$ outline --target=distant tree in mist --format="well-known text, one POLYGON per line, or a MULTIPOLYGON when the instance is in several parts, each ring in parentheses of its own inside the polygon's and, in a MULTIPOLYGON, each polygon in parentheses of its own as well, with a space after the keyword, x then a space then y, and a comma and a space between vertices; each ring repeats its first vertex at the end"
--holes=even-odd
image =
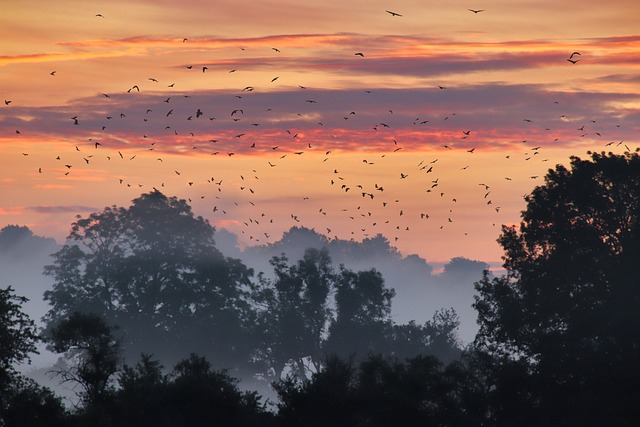
POLYGON ((44 247, 48 249, 57 247, 57 245, 54 239, 36 236, 33 233, 28 227, 17 225, 8 225, 0 229, 0 254, 8 256, 20 256, 23 249, 27 249, 31 251, 37 251, 44 247))
MULTIPOLYGON (((392 300, 395 294, 377 270, 369 269, 355 272, 342 266, 336 270, 328 248, 309 248, 292 264, 284 254, 270 258, 273 275, 260 274, 255 280, 252 271, 239 260, 225 257, 214 245, 214 229, 203 218, 195 217, 186 201, 167 197, 156 190, 133 200, 129 208, 111 206, 74 222, 66 244, 53 255, 53 262, 44 272, 54 279, 53 288, 44 294, 51 307, 46 317, 45 336, 54 340, 57 329, 78 315, 97 315, 109 326, 117 326, 125 360, 130 361, 140 353, 153 353, 164 363, 173 363, 192 352, 205 355, 216 368, 230 368, 239 375, 256 374, 261 379, 279 379, 283 373, 295 374, 303 382, 321 366, 326 354, 365 357, 369 353, 416 355, 421 350, 436 350, 443 354, 451 354, 435 345, 438 327, 448 328, 446 324, 409 325, 403 329, 391 321, 392 300), (401 341, 407 328, 413 328, 411 336, 420 336, 410 351, 401 341)), ((365 259, 375 255, 400 259, 399 255, 381 235, 359 244, 349 243, 340 254, 365 259)), ((316 232, 301 229, 289 235, 303 233, 305 244, 315 240, 316 232)))
POLYGON ((240 261, 224 257, 214 246, 214 229, 202 217, 195 217, 186 201, 167 197, 156 190, 134 199, 130 208, 110 207, 74 222, 66 244, 54 256, 54 263, 46 268, 45 273, 55 278, 53 288, 44 294, 51 307, 46 317, 48 332, 75 312, 100 314, 109 325, 119 325, 123 335, 123 346, 129 358, 142 352, 153 352, 168 361, 177 360, 193 351, 209 355, 216 366, 233 366, 248 360, 251 344, 248 339, 247 325, 253 323, 252 312, 246 298, 251 286, 251 272, 240 261))
MULTIPOLYGON (((558 165, 546 175, 545 182, 526 197, 527 206, 519 226, 503 227, 499 242, 505 250, 505 277, 486 278, 477 283, 478 296, 474 307, 478 310, 480 329, 476 342, 479 349, 504 362, 500 366, 511 371, 510 380, 498 383, 496 393, 513 398, 519 396, 519 405, 529 409, 519 413, 530 424, 549 425, 561 420, 566 425, 631 425, 639 423, 640 379, 640 283, 638 271, 640 256, 640 155, 628 153, 622 155, 592 153, 590 159, 571 158, 571 169, 558 165)), ((504 371, 494 369, 504 379, 504 371)))
POLYGON ((363 262, 375 264, 376 260, 383 259, 399 261, 402 257, 396 248, 392 247, 388 239, 381 234, 364 239, 360 242, 352 240, 331 239, 315 230, 302 226, 295 226, 284 232, 280 240, 271 244, 252 247, 245 250, 248 254, 259 255, 267 259, 285 253, 292 258, 302 257, 307 248, 327 248, 332 259, 336 265, 345 264, 358 264, 363 262))
POLYGON ((444 310, 437 313, 432 320, 420 326, 413 323, 402 325, 395 324, 391 318, 391 309, 394 290, 387 287, 382 275, 374 269, 355 272, 342 266, 335 272, 327 250, 308 249, 302 259, 290 264, 287 257, 282 256, 271 259, 276 279, 268 279, 260 274, 258 290, 255 295, 258 323, 256 334, 260 342, 255 358, 263 363, 264 376, 278 381, 284 375, 293 375, 298 381, 307 382, 313 373, 323 369, 324 361, 329 354, 361 361, 371 354, 395 355, 399 357, 415 357, 421 354, 436 354, 448 361, 459 357, 460 351, 456 333, 459 323, 453 310, 444 310))
POLYGON ((42 300, 43 293, 52 286, 52 280, 42 275, 43 267, 51 262, 50 255, 61 248, 54 239, 37 236, 27 226, 8 225, 0 229, 0 276, 2 284, 11 285, 19 295, 26 296, 29 300, 22 308, 34 319, 38 319, 45 314, 47 309, 46 305, 42 300))
POLYGON ((433 355, 443 362, 448 363, 458 359, 461 354, 461 345, 457 336, 459 321, 457 314, 453 309, 443 309, 436 312, 432 319, 421 324, 412 321, 405 324, 394 324, 390 332, 391 333, 389 348, 385 353, 391 354, 400 359, 416 357, 420 355, 433 355))
POLYGON ((466 285, 475 281, 480 277, 481 272, 489 269, 489 265, 484 262, 472 260, 462 257, 454 257, 446 264, 445 264, 442 272, 438 277, 440 282, 444 285, 450 288, 453 286, 458 287, 466 285))
POLYGON ((329 297, 334 288, 336 279, 328 252, 324 250, 311 249, 306 251, 304 257, 296 263, 289 265, 287 256, 274 257, 271 262, 276 277, 272 280, 259 276, 260 286, 257 296, 258 308, 258 329, 263 332, 258 336, 261 343, 258 356, 265 364, 264 368, 272 373, 269 375, 278 378, 286 368, 292 369, 300 379, 306 380, 308 370, 317 368, 323 355, 322 346, 331 317, 331 310, 329 297))

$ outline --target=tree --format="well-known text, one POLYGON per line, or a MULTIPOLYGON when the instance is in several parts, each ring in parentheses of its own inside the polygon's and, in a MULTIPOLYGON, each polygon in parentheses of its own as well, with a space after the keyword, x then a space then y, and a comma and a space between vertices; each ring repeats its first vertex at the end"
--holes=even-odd
POLYGON ((335 276, 327 250, 308 249, 303 258, 293 265, 289 265, 286 256, 274 257, 271 261, 276 279, 270 280, 261 275, 258 298, 262 306, 259 316, 259 323, 264 332, 262 336, 262 351, 259 357, 266 362, 266 367, 272 371, 272 376, 278 379, 287 367, 293 370, 300 379, 306 380, 308 372, 319 368, 323 354, 322 345, 331 317, 329 295, 334 286, 335 276))
POLYGON ((2 427, 57 427, 67 426, 67 412, 60 398, 54 395, 52 391, 39 385, 33 380, 18 375, 13 382, 10 387, 2 391, 0 401, 0 423, 2 427))
POLYGON ((385 351, 391 323, 390 315, 391 311, 391 302, 395 294, 394 290, 386 287, 382 275, 374 269, 356 272, 351 271, 342 267, 337 277, 335 285, 335 296, 336 316, 329 329, 329 336, 324 346, 325 352, 344 357, 354 354, 365 358, 369 353, 385 351))
POLYGON ((21 307, 28 299, 16 295, 10 286, 5 289, 0 289, 0 396, 2 395, 2 391, 11 383, 15 376, 15 364, 30 360, 28 354, 37 352, 35 344, 39 340, 34 322, 26 314, 22 312, 21 307))
POLYGON ((442 425, 471 426, 482 425, 476 411, 468 413, 464 405, 469 402, 458 390, 457 381, 463 383, 467 374, 459 370, 444 368, 438 360, 430 356, 419 356, 402 362, 397 359, 371 355, 356 365, 352 359, 328 358, 322 371, 314 373, 310 381, 302 383, 286 379, 274 384, 280 399, 278 417, 282 426, 325 426, 329 425, 361 427, 390 426, 438 426, 442 425))
POLYGON ((71 381, 81 386, 82 390, 79 394, 86 406, 94 405, 101 402, 106 394, 110 389, 110 379, 118 371, 121 357, 121 350, 120 341, 114 337, 113 333, 115 328, 108 326, 100 316, 93 314, 84 314, 76 311, 67 319, 60 322, 51 332, 49 348, 58 353, 63 353, 74 364, 69 368, 63 368, 55 372, 60 375, 64 382, 71 381))
POLYGON ((248 338, 248 328, 254 321, 248 300, 252 272, 238 260, 226 258, 215 248, 213 227, 201 217, 195 217, 186 201, 164 195, 157 190, 133 199, 130 208, 108 207, 85 218, 79 217, 72 225, 67 244, 54 255, 54 263, 46 268, 45 273, 56 279, 52 289, 44 294, 51 307, 46 317, 48 331, 75 312, 99 313, 109 325, 118 325, 122 330, 125 356, 130 359, 143 352, 153 352, 163 360, 173 362, 194 351, 208 355, 217 366, 231 367, 247 362, 252 345, 248 338))
POLYGON ((134 367, 124 367, 119 379, 120 388, 115 392, 111 414, 111 425, 139 427, 208 426, 216 425, 229 426, 268 426, 272 417, 260 402, 260 397, 254 392, 243 392, 238 389, 237 380, 233 378, 224 370, 214 370, 209 362, 203 357, 193 354, 188 358, 180 361, 169 375, 163 374, 161 364, 149 355, 144 355, 134 367))
POLYGON ((459 322, 456 312, 452 309, 443 309, 437 311, 431 320, 421 325, 411 321, 406 324, 394 325, 390 332, 388 353, 401 359, 416 357, 420 355, 430 355, 434 356, 444 363, 452 362, 461 356, 461 351, 457 333, 459 322))
POLYGON ((358 426, 359 415, 361 403, 357 394, 357 371, 352 360, 330 356, 324 361, 322 370, 314 373, 309 381, 302 383, 291 376, 274 382, 273 386, 277 393, 279 399, 277 416, 280 425, 284 427, 307 426, 311 427, 332 425, 343 426, 358 426))
POLYGON ((509 366, 525 366, 526 370, 517 369, 529 376, 524 400, 543 417, 537 424, 554 423, 561 419, 565 425, 605 424, 630 425, 640 422, 640 413, 638 409, 640 370, 637 363, 640 358, 640 285, 637 268, 640 257, 640 157, 637 153, 621 155, 591 153, 591 159, 571 158, 571 169, 558 165, 545 176, 545 182, 525 198, 527 204, 519 227, 503 227, 499 242, 505 250, 504 263, 506 275, 491 279, 487 275, 475 285, 478 292, 475 304, 480 327, 476 342, 479 348, 498 358, 506 359, 509 366))
POLYGON ((30 360, 29 353, 37 353, 36 346, 38 336, 35 324, 22 310, 22 305, 27 302, 27 298, 15 295, 14 291, 10 286, 4 289, 0 288, 0 425, 5 422, 11 424, 8 420, 15 414, 16 402, 21 400, 19 396, 24 396, 19 392, 24 381, 15 369, 15 365, 30 360))

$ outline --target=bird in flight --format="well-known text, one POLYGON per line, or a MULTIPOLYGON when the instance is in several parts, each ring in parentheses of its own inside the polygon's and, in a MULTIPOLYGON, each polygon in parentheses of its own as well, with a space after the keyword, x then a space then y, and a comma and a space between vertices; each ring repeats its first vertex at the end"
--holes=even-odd
POLYGON ((482 9, 467 9, 470 11, 474 13, 475 14, 485 11, 482 9))
POLYGON ((389 13, 390 15, 395 17, 396 16, 402 17, 403 15, 400 14, 389 10, 385 10, 385 12, 389 13))
POLYGON ((361 52, 356 52, 355 55, 358 56, 364 57, 364 54, 361 52))

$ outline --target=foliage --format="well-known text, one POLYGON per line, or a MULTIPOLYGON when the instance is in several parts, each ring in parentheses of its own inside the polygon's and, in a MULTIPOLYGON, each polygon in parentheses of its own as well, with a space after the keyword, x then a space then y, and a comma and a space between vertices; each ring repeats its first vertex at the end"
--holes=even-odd
POLYGON ((474 413, 465 411, 466 400, 457 390, 457 382, 467 374, 460 370, 445 368, 434 357, 420 356, 402 362, 380 356, 370 356, 356 367, 351 360, 329 358, 325 364, 325 369, 315 374, 309 382, 301 383, 288 379, 278 382, 275 387, 281 399, 278 415, 281 426, 324 426, 328 425, 345 426, 370 426, 479 425, 479 419, 473 417, 474 413))
POLYGON ((231 366, 248 359, 251 345, 248 339, 247 326, 253 322, 252 312, 246 298, 251 286, 250 277, 252 272, 237 260, 225 258, 214 246, 214 229, 202 217, 195 217, 186 201, 167 197, 156 190, 134 199, 129 209, 113 206, 74 222, 66 245, 54 255, 54 263, 44 270, 56 280, 53 289, 44 294, 52 307, 46 318, 49 332, 59 322, 75 312, 98 313, 110 324, 119 326, 123 330, 125 355, 130 358, 144 351, 151 351, 162 356, 163 360, 176 360, 194 350, 209 355, 217 365, 231 366))
POLYGON ((637 263, 640 256, 640 155, 629 153, 622 155, 592 153, 588 161, 573 156, 570 170, 560 165, 546 175, 545 184, 536 188, 526 197, 527 205, 519 227, 504 227, 499 241, 505 250, 504 263, 507 275, 492 279, 486 276, 475 286, 479 294, 475 303, 480 325, 477 341, 479 348, 505 362, 506 369, 517 368, 529 402, 547 417, 542 423, 565 419, 567 424, 596 423, 622 425, 633 420, 640 421, 640 412, 635 404, 640 397, 637 385, 640 375, 637 362, 640 358, 640 287, 637 278, 637 263))
POLYGON ((390 316, 392 299, 395 295, 395 291, 386 287, 381 274, 374 269, 366 271, 354 272, 342 267, 335 283, 335 298, 336 316, 329 329, 329 335, 325 344, 326 353, 335 354, 344 357, 355 354, 364 357, 373 352, 385 352, 387 344, 387 338, 391 325, 390 316))
POLYGON ((256 426, 269 426, 272 417, 260 403, 260 399, 255 392, 243 392, 238 389, 236 380, 228 375, 226 371, 212 369, 211 364, 204 358, 193 354, 187 359, 181 361, 176 365, 171 374, 164 374, 162 365, 150 355, 143 354, 140 361, 134 366, 124 366, 119 377, 119 388, 110 395, 109 399, 83 408, 74 414, 73 421, 76 426, 170 427, 200 427, 216 425, 245 427, 256 426))
POLYGON ((389 346, 387 353, 402 359, 416 357, 420 355, 433 355, 443 362, 447 363, 458 359, 461 354, 460 345, 456 332, 459 325, 458 317, 453 309, 443 309, 436 312, 431 320, 426 322, 422 325, 416 324, 413 320, 406 324, 394 325, 390 331, 389 346))
POLYGON ((22 310, 22 306, 28 299, 16 295, 11 287, 0 289, 0 425, 7 426, 30 425, 36 426, 55 425, 56 419, 60 416, 61 404, 49 391, 39 387, 16 372, 15 368, 16 364, 30 361, 29 353, 36 353, 36 344, 39 339, 34 322, 22 310), (45 417, 51 420, 50 424, 45 423, 45 417))
POLYGON ((32 380, 20 376, 16 376, 9 387, 4 388, 0 402, 0 425, 4 427, 50 427, 65 426, 68 414, 60 398, 55 396, 51 390, 40 386, 32 380))
POLYGON ((0 396, 6 386, 12 381, 15 374, 14 365, 25 361, 29 361, 29 353, 36 353, 36 344, 38 337, 34 322, 22 310, 22 306, 28 299, 15 295, 14 291, 10 286, 5 289, 0 289, 0 396))
POLYGON ((75 312, 69 318, 62 321, 51 331, 49 348, 53 351, 64 354, 74 364, 69 368, 61 368, 55 372, 66 382, 74 382, 81 386, 82 390, 80 396, 86 404, 93 404, 102 400, 110 388, 110 379, 117 371, 120 363, 121 353, 120 341, 113 336, 114 327, 109 327, 100 316, 93 314, 86 314, 75 312))
POLYGON ((390 319, 391 302, 395 292, 387 287, 380 273, 374 269, 354 272, 341 266, 337 274, 334 270, 326 248, 321 250, 308 249, 303 258, 290 266, 285 256, 275 257, 271 260, 275 273, 275 279, 271 280, 259 275, 260 285, 257 293, 259 328, 264 332, 261 336, 263 352, 255 355, 265 363, 265 370, 270 370, 272 379, 280 379, 284 373, 292 373, 298 380, 307 381, 310 374, 322 369, 326 354, 333 354, 346 358, 354 354, 363 359, 368 354, 392 351, 392 323, 390 319))
POLYGON ((308 249, 305 253, 304 257, 295 264, 289 266, 287 256, 275 257, 271 260, 276 279, 270 280, 261 275, 257 300, 261 306, 258 318, 264 333, 261 337, 263 344, 261 357, 278 379, 287 366, 295 371, 299 378, 306 379, 307 371, 319 367, 322 354, 322 343, 329 324, 331 313, 328 297, 334 286, 335 276, 327 250, 308 249), (314 368, 307 367, 308 363, 314 364, 314 368))

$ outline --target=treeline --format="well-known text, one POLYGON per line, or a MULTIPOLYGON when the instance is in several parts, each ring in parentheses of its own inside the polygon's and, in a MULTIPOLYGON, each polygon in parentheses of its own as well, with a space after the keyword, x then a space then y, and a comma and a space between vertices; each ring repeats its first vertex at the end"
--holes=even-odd
POLYGON ((446 309, 424 324, 395 324, 389 315, 393 293, 376 270, 334 269, 326 250, 312 249, 293 264, 284 256, 272 258, 273 276, 257 275, 237 260, 224 257, 213 245, 213 229, 201 218, 195 218, 185 202, 153 192, 136 199, 129 209, 113 207, 74 222, 68 241, 46 271, 56 282, 45 295, 51 306, 42 335, 20 308, 24 300, 8 289, 0 292, 0 417, 6 425, 169 425, 176 426, 243 425, 310 426, 443 425, 537 426, 640 425, 640 283, 637 272, 640 249, 640 155, 593 153, 590 160, 572 158, 570 169, 557 165, 528 196, 520 225, 503 228, 499 241, 505 250, 504 277, 485 276, 475 284, 479 331, 474 343, 460 350, 455 339, 456 314, 446 309), (81 400, 76 408, 67 411, 53 393, 16 374, 14 364, 26 360, 40 338, 68 361, 56 368, 61 379, 77 385, 81 400), (241 391, 235 378, 242 376, 272 384, 277 396, 273 407, 256 392, 241 391), (174 366, 168 373, 161 366, 174 366))
POLYGON ((187 203, 155 191, 135 199, 129 208, 111 207, 75 222, 66 244, 54 256, 54 263, 44 269, 54 280, 53 288, 43 295, 52 307, 46 317, 45 336, 50 337, 61 323, 76 313, 97 314, 110 326, 117 326, 126 361, 134 361, 142 352, 153 354, 164 363, 172 364, 194 353, 204 356, 216 367, 228 369, 235 376, 276 380, 289 371, 303 379, 321 367, 324 355, 366 354, 373 351, 405 357, 429 353, 450 361, 459 355, 455 334, 458 323, 455 313, 445 310, 426 323, 397 325, 389 318, 394 290, 387 287, 381 274, 374 269, 356 272, 343 267, 335 269, 326 249, 308 249, 300 260, 291 263, 284 254, 271 259, 272 275, 256 274, 239 260, 224 256, 215 246, 213 226, 200 217, 195 217, 187 203))

